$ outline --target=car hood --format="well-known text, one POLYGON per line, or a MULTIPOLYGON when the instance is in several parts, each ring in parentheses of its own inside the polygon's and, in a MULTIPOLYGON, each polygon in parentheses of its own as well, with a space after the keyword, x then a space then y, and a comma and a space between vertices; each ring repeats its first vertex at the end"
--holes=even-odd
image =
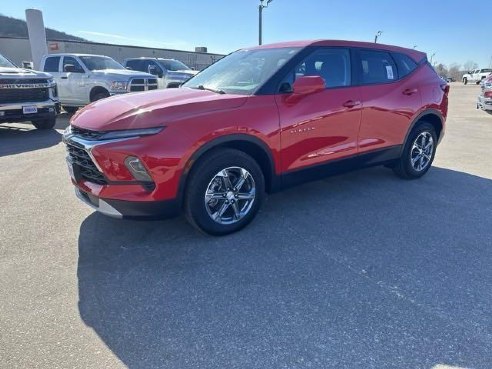
POLYGON ((71 124, 81 128, 98 131, 105 131, 157 127, 170 124, 191 117, 218 111, 238 108, 246 102, 247 96, 241 95, 219 94, 210 91, 185 88, 167 89, 120 95, 97 101, 78 111, 72 119, 71 124))
POLYGON ((5 67, 0 67, 0 76, 3 77, 15 77, 16 79, 21 78, 49 78, 53 77, 50 74, 42 72, 35 71, 30 69, 17 68, 5 67))
POLYGON ((106 69, 104 70, 96 70, 92 71, 93 74, 98 75, 105 76, 120 77, 133 77, 152 78, 156 78, 153 75, 143 72, 125 69, 106 69))

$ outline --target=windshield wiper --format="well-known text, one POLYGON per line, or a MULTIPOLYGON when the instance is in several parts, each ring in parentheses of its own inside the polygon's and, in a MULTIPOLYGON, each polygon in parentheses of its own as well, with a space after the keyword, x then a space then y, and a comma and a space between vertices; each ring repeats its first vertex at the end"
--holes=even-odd
POLYGON ((196 86, 197 89, 204 90, 212 91, 212 92, 220 94, 225 94, 225 91, 219 89, 215 89, 208 87, 203 86, 205 85, 200 85, 196 86))

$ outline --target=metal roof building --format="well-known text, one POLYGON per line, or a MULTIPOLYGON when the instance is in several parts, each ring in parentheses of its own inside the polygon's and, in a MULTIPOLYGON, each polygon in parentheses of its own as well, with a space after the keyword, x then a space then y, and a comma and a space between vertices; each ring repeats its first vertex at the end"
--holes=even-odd
MULTIPOLYGON (((201 70, 223 57, 225 55, 219 54, 215 54, 206 52, 206 48, 197 48, 196 52, 179 50, 154 48, 125 45, 119 45, 86 41, 48 40, 47 45, 49 54, 64 53, 79 53, 103 55, 109 56, 121 63, 127 58, 142 57, 155 57, 176 59, 181 61, 190 67, 201 70)), ((0 53, 9 59, 17 65, 22 66, 24 62, 28 62, 32 61, 30 44, 28 38, 4 37, 0 37, 0 53)))

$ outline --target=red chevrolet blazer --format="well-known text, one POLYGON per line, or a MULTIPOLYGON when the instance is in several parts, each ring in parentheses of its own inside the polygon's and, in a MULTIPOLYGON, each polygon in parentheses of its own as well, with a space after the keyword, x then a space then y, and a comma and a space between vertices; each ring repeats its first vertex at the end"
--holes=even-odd
POLYGON ((358 42, 324 40, 281 43, 239 50, 225 57, 198 74, 179 88, 120 95, 95 102, 76 113, 64 134, 69 170, 78 198, 104 214, 117 217, 170 216, 183 212, 192 225, 209 234, 221 235, 240 230, 255 217, 267 193, 304 181, 361 167, 384 164, 404 179, 420 178, 428 171, 433 161, 437 145, 443 136, 447 111, 449 86, 437 75, 422 52, 394 46, 358 42))

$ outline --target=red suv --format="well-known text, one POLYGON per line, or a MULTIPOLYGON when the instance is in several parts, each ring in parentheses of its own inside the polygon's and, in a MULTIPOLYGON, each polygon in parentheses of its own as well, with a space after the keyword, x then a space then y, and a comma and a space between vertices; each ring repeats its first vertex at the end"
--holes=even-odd
POLYGON ((77 113, 64 134, 69 169, 78 198, 103 213, 115 217, 170 216, 182 211, 193 225, 209 234, 220 235, 238 231, 252 220, 260 208, 265 194, 296 183, 361 167, 384 164, 404 179, 420 178, 430 169, 438 143, 443 136, 448 102, 448 85, 435 73, 423 52, 398 47, 367 43, 325 40, 281 43, 239 50, 223 58, 185 83, 181 88, 120 95, 95 102, 77 113))

